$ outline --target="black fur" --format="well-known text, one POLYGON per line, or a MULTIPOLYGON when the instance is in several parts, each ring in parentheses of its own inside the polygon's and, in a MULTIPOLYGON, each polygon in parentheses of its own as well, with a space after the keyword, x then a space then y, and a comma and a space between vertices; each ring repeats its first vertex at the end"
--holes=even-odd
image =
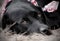
POLYGON ((9 29, 13 31, 13 32, 16 31, 18 33, 24 33, 26 31, 28 32, 25 34, 29 34, 33 32, 37 32, 41 33, 42 32, 48 35, 52 34, 50 33, 52 32, 48 31, 48 26, 43 23, 41 17, 38 16, 38 12, 39 12, 37 8, 36 8, 30 3, 26 1, 22 0, 12 0, 12 2, 7 6, 6 11, 3 16, 2 23, 2 28, 5 29, 7 25, 13 24, 15 22, 17 23, 9 29), (24 24, 24 22, 25 20, 26 24, 24 24), (50 34, 47 34, 48 32, 50 34), (47 33, 45 33, 46 31, 47 33))

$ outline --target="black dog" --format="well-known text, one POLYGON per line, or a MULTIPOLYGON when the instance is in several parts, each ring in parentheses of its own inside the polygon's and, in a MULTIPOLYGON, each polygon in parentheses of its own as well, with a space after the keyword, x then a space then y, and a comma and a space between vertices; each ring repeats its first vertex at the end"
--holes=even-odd
POLYGON ((2 28, 5 29, 7 25, 13 24, 15 22, 17 23, 11 27, 10 30, 15 31, 18 33, 25 33, 23 32, 27 31, 26 35, 27 34, 34 32, 38 32, 41 33, 42 32, 48 35, 52 34, 51 33, 48 29, 48 26, 44 24, 43 23, 41 19, 40 18, 39 16, 38 18, 38 12, 39 12, 37 8, 36 8, 30 3, 25 0, 12 0, 12 1, 8 6, 7 4, 6 8, 7 6, 6 11, 3 16, 2 21, 2 28), (24 20, 26 23, 27 24, 24 24, 24 20))

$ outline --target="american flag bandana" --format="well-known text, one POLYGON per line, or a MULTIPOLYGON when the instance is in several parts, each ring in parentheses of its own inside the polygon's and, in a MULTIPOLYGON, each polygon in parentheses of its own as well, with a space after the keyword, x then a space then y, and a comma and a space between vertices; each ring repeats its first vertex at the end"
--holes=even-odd
POLYGON ((34 6, 38 6, 38 4, 36 0, 28 0, 28 2, 31 2, 34 6))

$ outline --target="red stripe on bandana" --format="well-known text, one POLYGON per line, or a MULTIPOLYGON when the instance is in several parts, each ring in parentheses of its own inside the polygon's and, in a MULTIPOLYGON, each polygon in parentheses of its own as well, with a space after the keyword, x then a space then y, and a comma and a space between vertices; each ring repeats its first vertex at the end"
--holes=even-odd
POLYGON ((37 2, 35 0, 31 3, 35 4, 37 2))
POLYGON ((36 0, 27 0, 30 2, 35 6, 38 6, 38 4, 36 0))
POLYGON ((32 4, 36 6, 38 6, 37 2, 35 1, 37 0, 32 0, 32 4))

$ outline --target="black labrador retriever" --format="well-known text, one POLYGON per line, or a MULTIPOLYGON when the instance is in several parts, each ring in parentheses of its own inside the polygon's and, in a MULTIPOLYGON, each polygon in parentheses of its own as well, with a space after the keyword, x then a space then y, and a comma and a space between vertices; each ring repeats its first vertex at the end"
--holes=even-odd
POLYGON ((38 13, 38 12, 42 12, 38 10, 37 7, 34 6, 30 3, 25 0, 13 0, 6 6, 6 10, 3 16, 2 21, 2 28, 5 29, 7 25, 11 25, 15 22, 16 22, 15 25, 14 25, 9 29, 13 31, 13 32, 16 31, 16 33, 23 33, 27 31, 28 32, 24 34, 26 35, 34 32, 43 33, 49 35, 51 35, 51 33, 48 29, 49 27, 43 23, 41 18, 38 13))

